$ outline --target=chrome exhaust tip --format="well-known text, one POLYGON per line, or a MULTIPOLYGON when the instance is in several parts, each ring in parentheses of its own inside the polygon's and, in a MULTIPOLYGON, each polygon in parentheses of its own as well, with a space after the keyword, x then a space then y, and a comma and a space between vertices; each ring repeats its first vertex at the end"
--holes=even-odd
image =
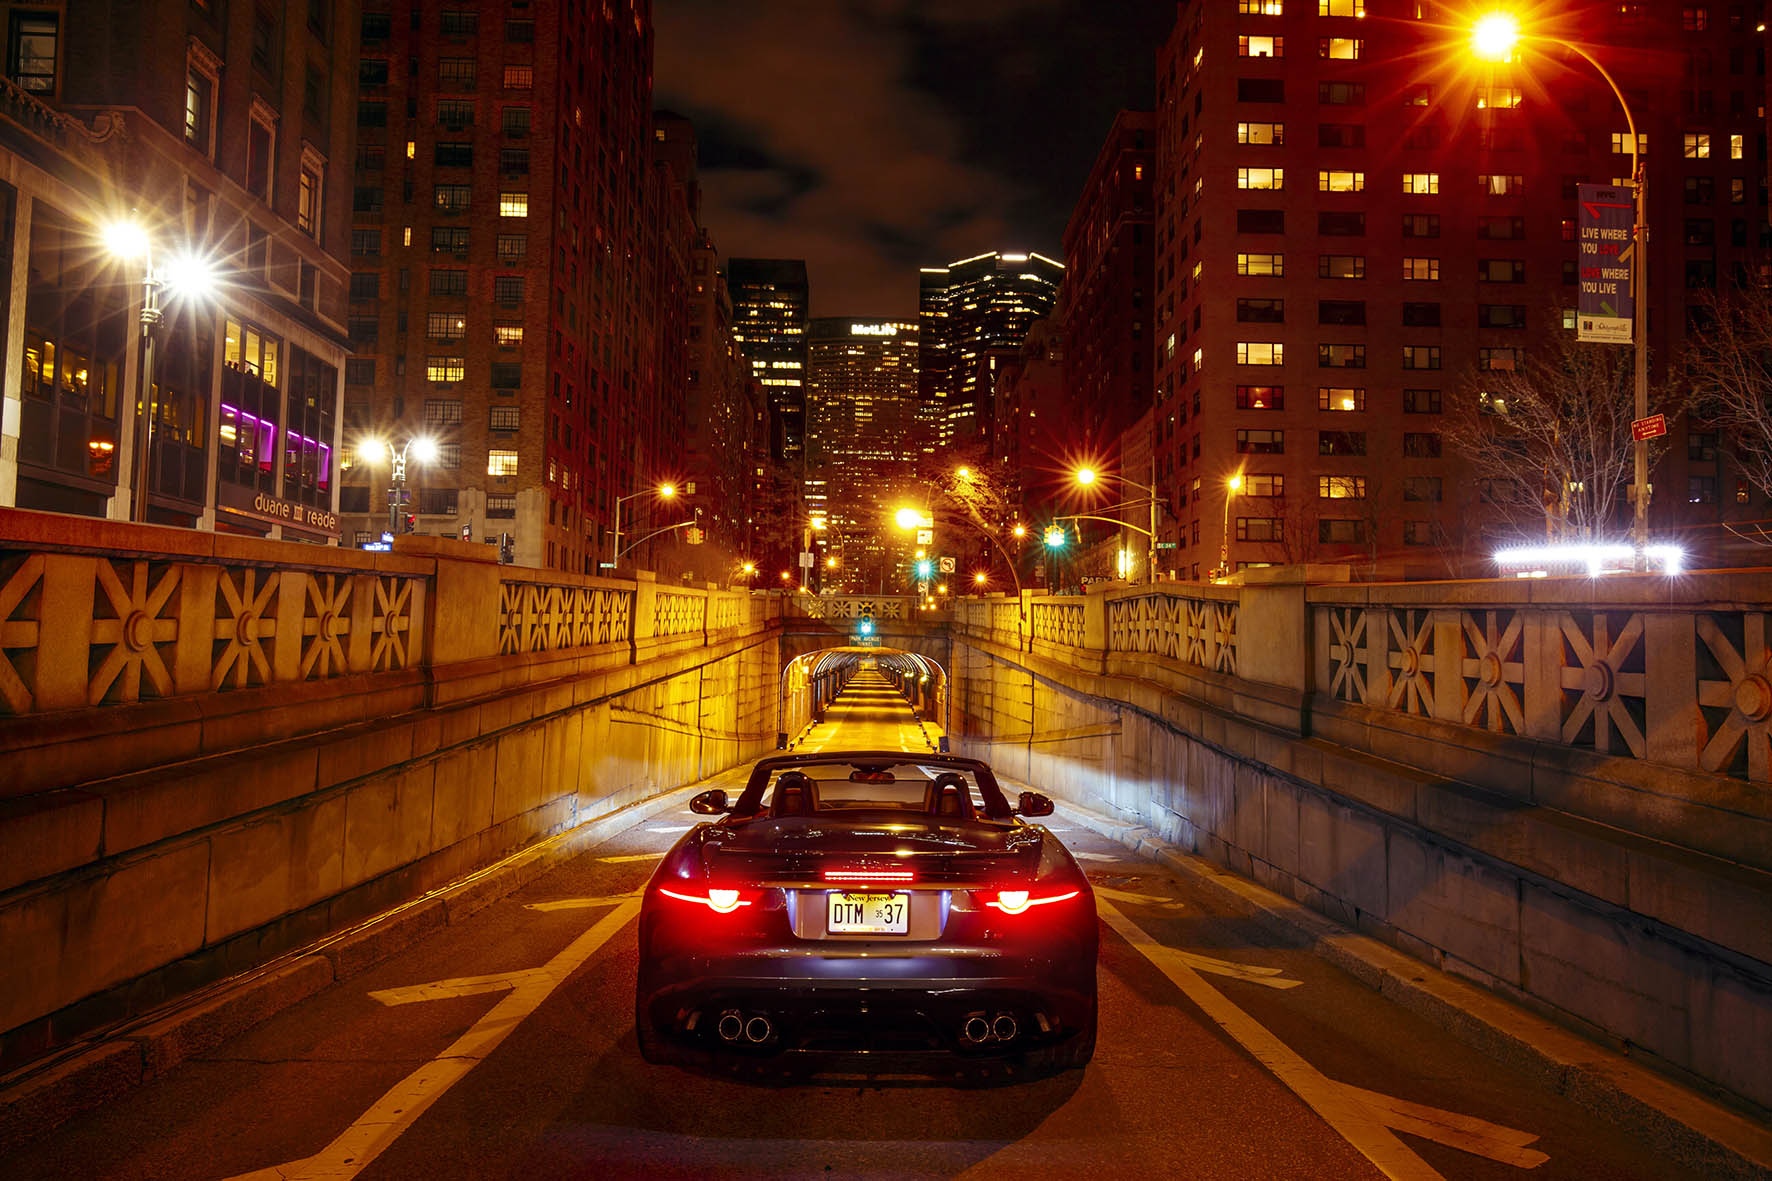
POLYGON ((750 1018, 744 1025, 744 1037, 753 1044, 759 1044, 768 1040, 772 1033, 772 1025, 768 1018, 761 1015, 757 1015, 750 1018))
POLYGON ((1018 1025, 1014 1016, 1009 1013, 1000 1013, 995 1018, 991 1025, 992 1032, 999 1041, 1006 1042, 1014 1040, 1018 1032, 1018 1025))
POLYGON ((722 1013, 717 1024, 717 1031, 721 1039, 729 1043, 737 1041, 743 1035, 744 1023, 742 1016, 736 1010, 729 1010, 722 1013))
POLYGON ((981 1014, 969 1017, 962 1025, 962 1036, 965 1041, 975 1044, 985 1042, 990 1037, 990 1025, 981 1014))

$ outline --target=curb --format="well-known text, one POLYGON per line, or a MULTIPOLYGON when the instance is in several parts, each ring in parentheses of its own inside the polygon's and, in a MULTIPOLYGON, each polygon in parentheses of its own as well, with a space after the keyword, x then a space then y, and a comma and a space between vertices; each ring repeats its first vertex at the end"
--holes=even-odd
POLYGON ((1119 820, 1065 800, 1064 816, 1181 875, 1282 938, 1298 942, 1383 996, 1485 1054, 1553 1088, 1587 1110, 1643 1136, 1677 1160, 1714 1177, 1772 1180, 1772 1130, 1704 1095, 1499 996, 1339 924, 1299 903, 1166 842, 1149 828, 1119 820))
POLYGON ((674 788, 565 830, 420 897, 240 975, 213 984, 160 1009, 94 1035, 0 1079, 0 1154, 45 1134, 73 1116, 114 1099, 237 1036, 328 987, 362 973, 428 935, 461 921, 623 830, 682 803, 714 777, 674 788))

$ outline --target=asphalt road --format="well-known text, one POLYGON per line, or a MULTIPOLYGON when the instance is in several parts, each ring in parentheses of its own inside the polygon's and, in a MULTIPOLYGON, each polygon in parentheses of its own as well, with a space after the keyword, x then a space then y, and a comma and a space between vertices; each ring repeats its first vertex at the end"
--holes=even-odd
MULTIPOLYGON (((638 1055, 631 1023, 635 957, 633 898, 658 856, 695 820, 685 810, 645 821, 504 899, 101 1110, 82 1116, 0 1164, 4 1177, 226 1178, 235 1176, 404 1178, 998 1176, 1126 1178, 1677 1178, 1688 1174, 1624 1132, 1469 1049, 1303 950, 1285 946, 1171 873, 1066 820, 1063 807, 1048 824, 1082 858, 1097 885, 1103 920, 1100 1039, 1092 1066, 1055 1077, 958 1085, 937 1080, 833 1079, 801 1084, 650 1067, 638 1055)), ((924 736, 895 695, 874 682, 839 701, 801 749, 919 749, 924 736)))

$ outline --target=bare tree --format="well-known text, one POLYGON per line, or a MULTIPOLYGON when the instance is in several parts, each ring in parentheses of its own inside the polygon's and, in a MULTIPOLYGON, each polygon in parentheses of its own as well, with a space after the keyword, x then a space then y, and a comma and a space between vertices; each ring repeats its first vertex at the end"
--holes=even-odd
POLYGON ((1695 414, 1717 425, 1732 439, 1734 455, 1743 476, 1766 496, 1772 496, 1772 295, 1763 289, 1738 291, 1729 295, 1710 294, 1703 305, 1706 322, 1688 334, 1684 362, 1695 414))
MULTIPOLYGON (((1447 445, 1466 459, 1478 481, 1482 510, 1522 533, 1542 529, 1549 540, 1568 540, 1604 536, 1617 524, 1623 492, 1633 476, 1632 422, 1634 414, 1631 350, 1608 344, 1581 343, 1557 322, 1547 335, 1548 348, 1513 358, 1510 368, 1493 368, 1472 373, 1455 396, 1448 415, 1447 445)), ((1672 421, 1680 409, 1663 390, 1653 395, 1654 402, 1672 421)))

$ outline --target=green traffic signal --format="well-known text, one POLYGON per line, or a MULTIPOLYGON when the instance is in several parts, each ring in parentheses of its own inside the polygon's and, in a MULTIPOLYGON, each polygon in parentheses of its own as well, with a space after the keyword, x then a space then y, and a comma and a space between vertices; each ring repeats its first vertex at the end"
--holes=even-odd
POLYGON ((933 562, 928 559, 922 559, 917 562, 916 569, 919 578, 927 579, 933 575, 934 567, 933 562))
POLYGON ((1061 527, 1053 526, 1046 530, 1044 536, 1044 544, 1050 548, 1061 548, 1065 546, 1067 540, 1065 532, 1061 527))

